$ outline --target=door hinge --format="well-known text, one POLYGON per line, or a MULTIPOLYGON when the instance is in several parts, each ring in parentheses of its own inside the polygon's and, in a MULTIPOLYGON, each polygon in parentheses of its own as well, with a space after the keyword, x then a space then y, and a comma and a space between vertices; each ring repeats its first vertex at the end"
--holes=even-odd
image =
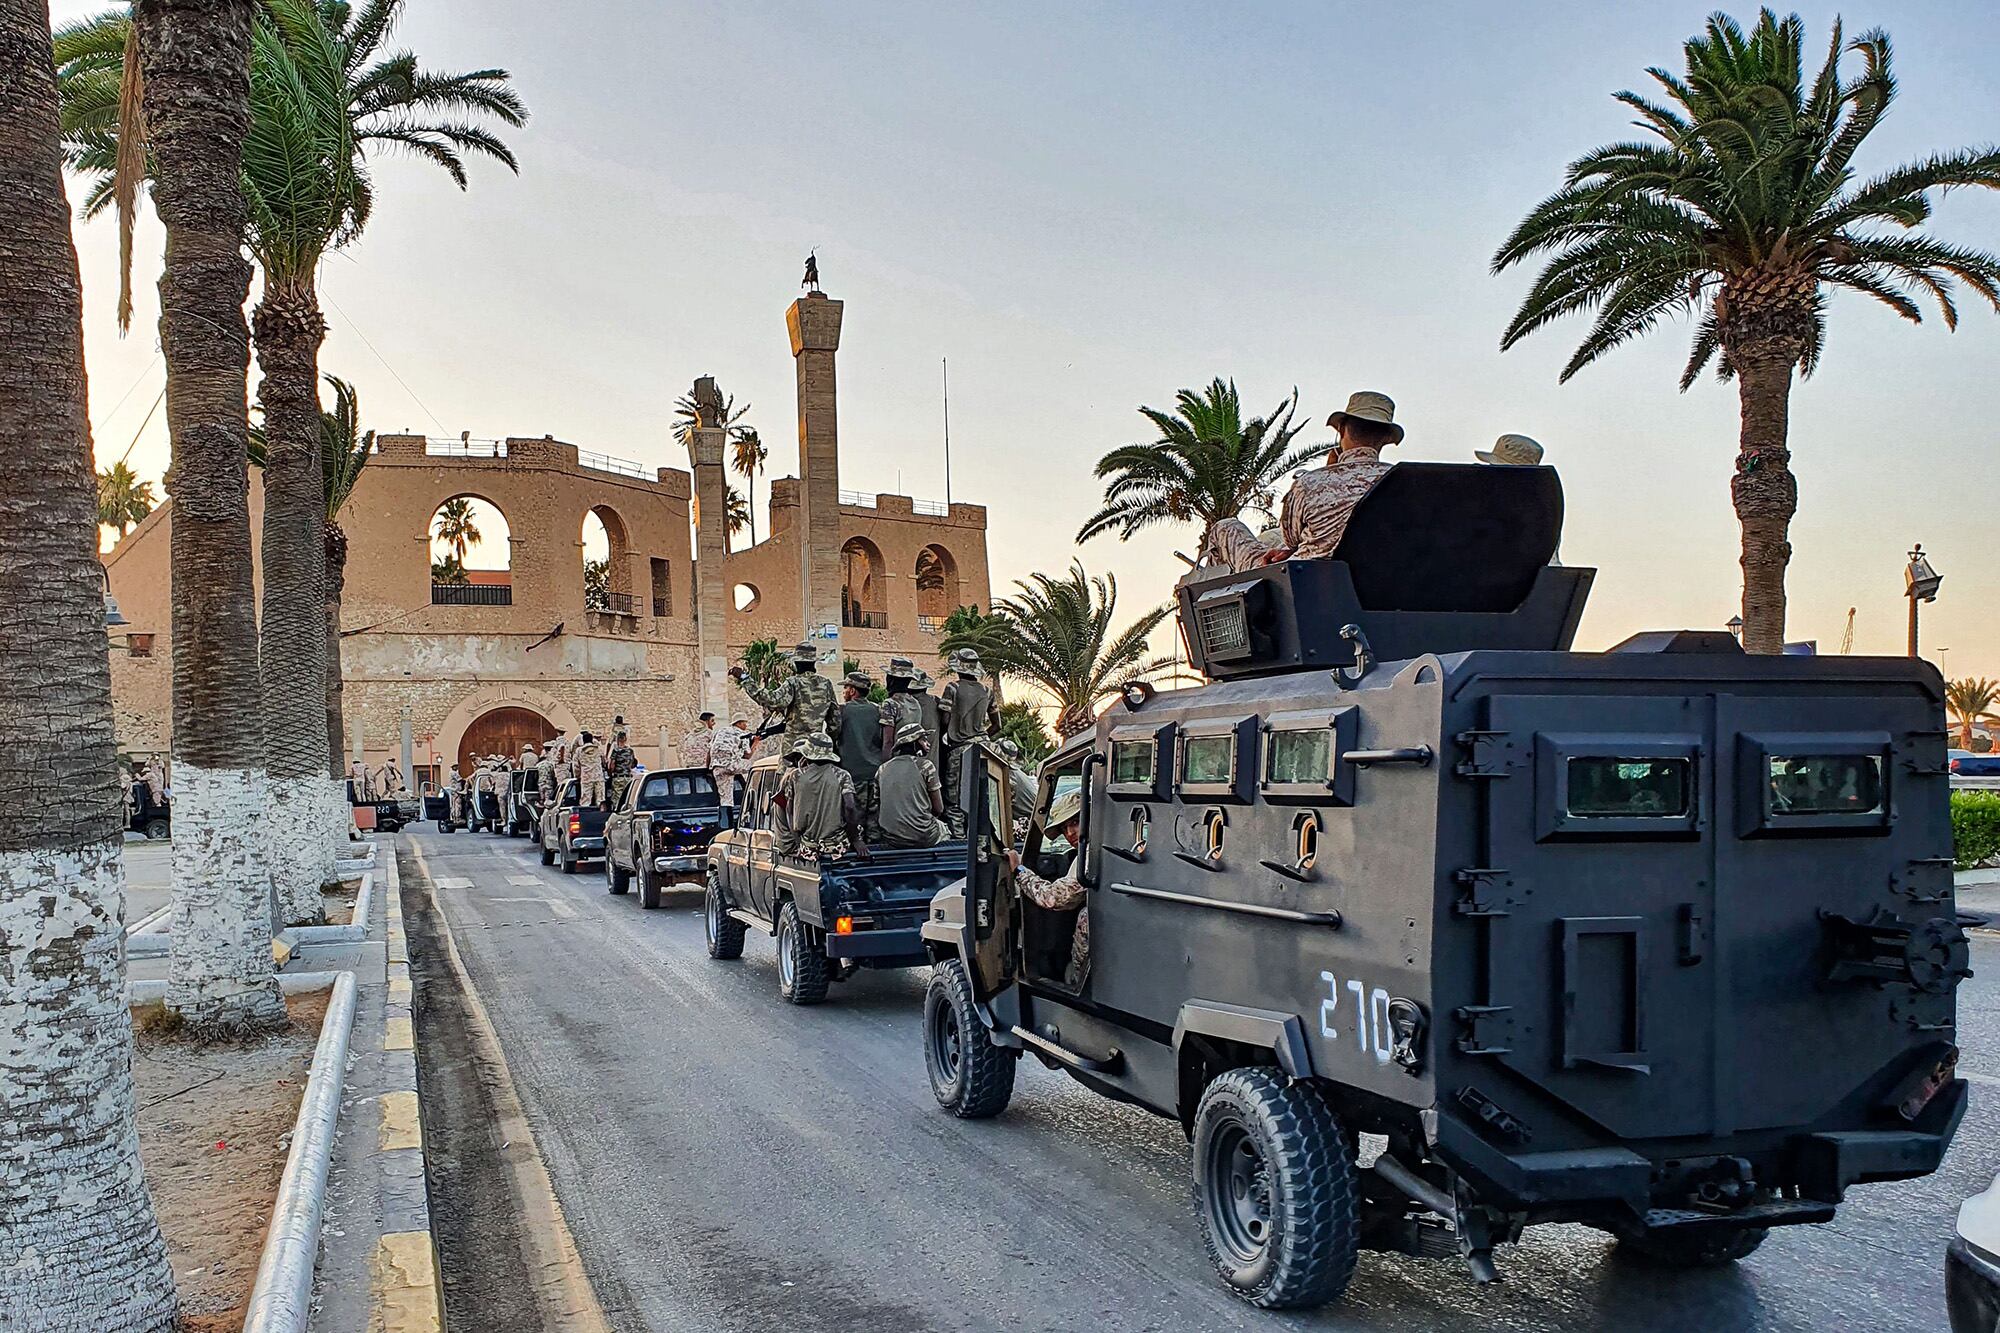
POLYGON ((1890 873, 1890 886, 1893 893, 1905 896, 1914 904, 1928 905, 1943 902, 1949 896, 1953 883, 1952 872, 1956 862, 1952 856, 1911 859, 1903 870, 1890 873), (1927 879, 1931 884, 1930 890, 1925 892, 1924 883, 1927 879))
POLYGON ((1514 885, 1510 872, 1502 868, 1469 867, 1456 870, 1454 878, 1461 887, 1452 909, 1459 915, 1469 917, 1501 917, 1510 915, 1510 909, 1517 901, 1510 895, 1514 885))
POLYGON ((1507 731, 1469 729, 1456 734, 1454 740, 1466 753, 1467 757, 1456 764, 1455 771, 1461 777, 1476 779, 1503 778, 1510 776, 1506 755, 1512 748, 1507 731))
POLYGON ((1513 1036, 1510 1006, 1466 1005, 1454 1009, 1454 1017, 1462 1027, 1454 1045, 1462 1054, 1474 1056, 1501 1055, 1510 1053, 1513 1036))

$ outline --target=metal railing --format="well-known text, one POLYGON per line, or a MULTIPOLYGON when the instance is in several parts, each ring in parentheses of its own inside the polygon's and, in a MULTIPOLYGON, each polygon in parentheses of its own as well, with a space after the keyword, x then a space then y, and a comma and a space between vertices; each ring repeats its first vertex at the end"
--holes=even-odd
POLYGON ((889 628, 889 619, 885 610, 863 610, 850 608, 843 611, 843 626, 853 628, 884 629, 889 628))
POLYGON ((608 591, 590 599, 589 609, 623 615, 637 616, 637 598, 633 594, 614 591, 608 591))
POLYGON ((917 627, 920 633, 935 634, 941 632, 944 621, 943 617, 919 614, 917 618, 917 627))
POLYGON ((949 503, 918 500, 912 500, 912 509, 914 514, 941 517, 949 517, 950 507, 949 503))
POLYGON ((840 504, 868 508, 876 508, 876 500, 874 495, 857 491, 841 490, 838 498, 840 504))
POLYGON ((652 615, 657 618, 664 618, 670 616, 670 599, 656 596, 652 600, 652 615))
POLYGON ((425 453, 430 456, 503 459, 508 456, 505 439, 482 440, 476 439, 440 439, 426 436, 425 441, 425 453))
POLYGON ((641 479, 652 479, 653 474, 639 463, 607 455, 579 451, 578 462, 581 467, 641 479))
POLYGON ((448 584, 433 582, 430 602, 434 605, 487 606, 509 606, 513 604, 511 584, 448 584))

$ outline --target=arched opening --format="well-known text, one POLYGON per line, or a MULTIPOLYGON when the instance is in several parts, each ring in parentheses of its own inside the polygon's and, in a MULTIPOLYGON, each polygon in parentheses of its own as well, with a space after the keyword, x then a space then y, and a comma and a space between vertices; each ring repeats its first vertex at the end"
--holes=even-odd
POLYGON ((584 517, 581 530, 582 575, 586 610, 637 615, 637 602, 630 585, 631 573, 630 546, 625 525, 619 515, 609 505, 592 506, 584 517))
POLYGON ((959 583, 955 560, 943 547, 933 544, 922 548, 917 555, 914 572, 919 631, 931 633, 940 632, 947 617, 958 607, 959 583))
POLYGON ((517 706, 502 706, 483 713, 468 726, 461 740, 456 758, 461 776, 469 774, 479 761, 490 754, 517 759, 525 745, 539 751, 542 745, 556 735, 556 727, 534 709, 517 706))
POLYGON ((740 612, 746 612, 756 609, 761 599, 761 592, 754 584, 744 583, 734 585, 732 596, 735 609, 740 612))
POLYGON ((433 511, 428 527, 430 567, 433 605, 512 605, 511 538, 508 522, 497 506, 480 497, 463 494, 448 498, 433 511))
POLYGON ((878 547, 864 537, 849 538, 841 550, 843 586, 842 599, 842 624, 848 628, 888 629, 883 556, 878 547))

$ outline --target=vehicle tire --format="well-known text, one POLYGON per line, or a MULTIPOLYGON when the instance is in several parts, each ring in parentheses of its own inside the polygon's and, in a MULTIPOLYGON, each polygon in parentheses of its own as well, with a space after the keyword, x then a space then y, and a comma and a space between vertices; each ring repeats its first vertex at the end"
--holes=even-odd
POLYGON ((710 866, 704 902, 704 926, 709 956, 714 959, 731 960, 740 958, 743 952, 746 928, 742 922, 728 915, 727 909, 714 867, 710 866))
POLYGON ((1705 1228, 1691 1230, 1680 1228, 1629 1233, 1620 1237, 1619 1253, 1662 1268, 1695 1269, 1723 1267, 1742 1259, 1758 1249, 1768 1236, 1768 1228, 1743 1227, 1728 1230, 1705 1228))
POLYGON ((573 875, 577 873, 579 863, 577 858, 569 849, 564 848, 558 854, 560 872, 566 875, 573 875))
POLYGON ((607 848, 604 865, 608 891, 615 895, 625 895, 630 889, 631 873, 617 867, 615 860, 609 853, 607 848))
POLYGON ((1313 1307, 1342 1296, 1354 1272, 1360 1240, 1359 1189, 1351 1137, 1321 1090, 1265 1067, 1229 1070, 1208 1083, 1197 1109, 1191 1139, 1196 1212, 1204 1246, 1221 1277, 1238 1296, 1262 1308, 1313 1307))
POLYGON ((828 961, 824 954, 814 947, 810 934, 800 919, 795 902, 788 899, 779 913, 777 929, 777 949, 780 995, 789 1003, 800 1006, 818 1004, 825 999, 828 988, 828 961))
POLYGON ((539 846, 541 862, 542 866, 549 866, 555 863, 555 855, 545 842, 539 846))
POLYGON ((146 822, 143 829, 144 836, 149 840, 164 840, 170 837, 170 826, 169 821, 163 818, 154 818, 146 822))
POLYGON ((658 872, 646 864, 639 864, 636 870, 638 878, 639 900, 641 908, 648 910, 659 909, 662 899, 662 885, 658 872))
POLYGON ((932 1090, 939 1104, 958 1118, 991 1118, 1005 1109, 1012 1098, 1018 1053, 993 1043, 977 1011, 969 979, 960 960, 949 959, 933 967, 926 993, 924 1012, 925 1060, 932 1090))

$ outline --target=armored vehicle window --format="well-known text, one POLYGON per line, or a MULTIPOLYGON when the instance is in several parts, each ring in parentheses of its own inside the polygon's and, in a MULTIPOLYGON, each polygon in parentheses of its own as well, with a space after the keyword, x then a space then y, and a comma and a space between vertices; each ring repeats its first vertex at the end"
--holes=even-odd
POLYGON ((1273 731, 1270 736, 1266 761, 1266 781, 1279 784, 1308 783, 1325 784, 1331 780, 1333 768, 1332 732, 1327 729, 1273 731))
POLYGON ((1234 769, 1234 737, 1226 736, 1189 737, 1183 741, 1181 780, 1183 784, 1226 784, 1231 781, 1234 769))
POLYGON ((1569 758, 1566 813, 1573 818, 1683 818, 1690 812, 1693 786, 1691 761, 1684 757, 1637 758, 1590 756, 1569 758))
POLYGON ((1358 718, 1353 708, 1273 713, 1265 720, 1260 786, 1266 798, 1308 798, 1316 803, 1351 804, 1353 797, 1353 772, 1339 760, 1341 753, 1355 745, 1358 718))
POLYGON ((1154 780, 1156 745, 1151 739, 1128 741, 1113 741, 1111 749, 1111 781, 1116 784, 1129 784, 1150 786, 1154 780))
POLYGON ((1775 818, 1835 815, 1871 815, 1883 812, 1885 788, 1881 755, 1865 754, 1830 754, 1826 755, 1771 755, 1768 760, 1769 808, 1775 818))

